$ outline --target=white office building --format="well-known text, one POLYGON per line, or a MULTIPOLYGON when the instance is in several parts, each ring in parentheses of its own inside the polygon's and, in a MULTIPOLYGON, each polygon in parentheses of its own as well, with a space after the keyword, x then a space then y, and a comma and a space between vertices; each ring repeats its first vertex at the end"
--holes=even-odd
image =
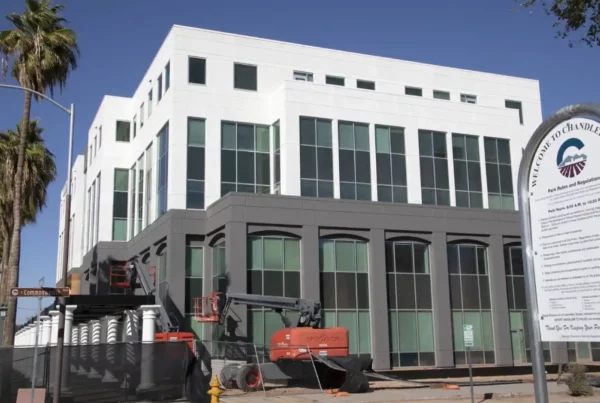
MULTIPOLYGON (((524 146, 542 119, 540 88, 536 80, 438 66, 174 25, 131 97, 105 96, 89 129, 85 154, 77 158, 73 171, 72 227, 69 270, 82 274, 82 293, 115 293, 103 262, 123 262, 135 255, 157 270, 157 285, 169 293, 182 325, 209 339, 214 334, 188 319, 193 315, 190 299, 223 288, 218 276, 229 274, 228 290, 321 299, 327 325, 344 322, 350 329, 353 353, 372 353, 376 367, 463 365, 463 348, 448 336, 475 310, 480 337, 473 356, 476 363, 504 365, 527 361, 528 351, 522 268, 517 268, 520 251, 516 193, 518 167, 524 146), (414 348, 394 344, 398 334, 388 323, 402 323, 401 290, 381 292, 393 272, 401 272, 398 250, 408 247, 411 255, 426 254, 410 271, 428 275, 427 291, 413 291, 418 301, 405 307, 418 317, 418 339, 430 341, 414 348), (343 303, 329 300, 323 292, 329 272, 341 272, 342 250, 353 251, 356 295, 343 303), (451 284, 467 276, 470 255, 476 256, 480 286, 476 302, 451 284), (289 280, 268 280, 278 258, 289 280), (280 251, 269 250, 272 239, 285 239, 280 251), (260 288, 255 288, 257 267, 264 271, 260 288), (389 318, 374 313, 387 310, 389 318)), ((258 312, 238 308, 239 332, 264 342, 274 327, 258 312)), ((564 342, 547 347, 547 359, 559 362, 572 352, 564 342)), ((64 257, 59 252, 57 280, 64 257)), ((334 288, 341 289, 341 277, 335 277, 334 288)))

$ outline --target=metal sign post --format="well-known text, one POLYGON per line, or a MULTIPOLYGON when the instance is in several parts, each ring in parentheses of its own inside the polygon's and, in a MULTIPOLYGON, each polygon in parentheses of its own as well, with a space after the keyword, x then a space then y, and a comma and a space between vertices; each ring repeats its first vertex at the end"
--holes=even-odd
POLYGON ((600 226, 597 221, 600 214, 600 104, 578 104, 563 108, 545 120, 532 135, 524 152, 519 171, 519 205, 521 221, 523 258, 525 267, 526 292, 529 310, 531 349, 536 403, 548 403, 542 341, 600 341, 600 305, 597 301, 597 280, 600 270, 596 262, 600 259, 600 226))
POLYGON ((474 345, 474 341, 473 324, 463 324, 463 335, 464 343, 467 353, 467 360, 469 372, 470 393, 471 399, 471 403, 475 403, 474 394, 474 390, 472 369, 471 350, 474 345))
MULTIPOLYGON (((37 314, 36 318, 35 337, 34 351, 33 364, 32 376, 31 381, 31 389, 30 402, 34 403, 35 390, 36 384, 37 363, 38 347, 39 341, 40 319, 41 310, 42 302, 42 295, 38 299, 37 314)), ((39 287, 42 288, 44 283, 44 276, 39 281, 39 287)))

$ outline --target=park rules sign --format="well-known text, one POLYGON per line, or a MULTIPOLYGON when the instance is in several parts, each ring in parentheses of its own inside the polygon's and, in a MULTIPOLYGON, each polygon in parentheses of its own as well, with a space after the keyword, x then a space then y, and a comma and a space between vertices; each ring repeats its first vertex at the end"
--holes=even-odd
POLYGON ((600 123, 589 118, 574 117, 560 123, 549 131, 535 151, 529 173, 527 193, 529 197, 529 216, 531 228, 531 247, 539 316, 540 333, 542 341, 600 341, 600 123))

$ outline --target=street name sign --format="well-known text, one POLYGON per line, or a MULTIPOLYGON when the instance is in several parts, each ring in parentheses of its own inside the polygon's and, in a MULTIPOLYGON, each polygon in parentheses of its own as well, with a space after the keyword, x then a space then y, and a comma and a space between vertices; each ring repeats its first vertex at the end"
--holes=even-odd
POLYGON ((473 325, 469 324, 464 324, 463 327, 463 332, 464 344, 466 348, 473 348, 474 344, 474 340, 473 325))
POLYGON ((66 287, 54 288, 45 287, 37 288, 31 288, 15 287, 11 289, 11 295, 14 297, 58 297, 63 296, 65 297, 70 295, 70 288, 66 287))

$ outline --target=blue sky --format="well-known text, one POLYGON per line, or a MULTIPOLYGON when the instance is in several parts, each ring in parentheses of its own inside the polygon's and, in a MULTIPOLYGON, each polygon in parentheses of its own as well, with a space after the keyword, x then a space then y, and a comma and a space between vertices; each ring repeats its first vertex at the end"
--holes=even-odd
MULTIPOLYGON (((81 56, 78 67, 62 94, 56 94, 55 100, 66 105, 76 103, 75 153, 82 152, 90 123, 104 94, 131 96, 171 26, 178 24, 415 61, 531 78, 540 80, 544 117, 570 102, 598 101, 600 85, 596 70, 600 63, 600 48, 591 49, 582 45, 570 49, 566 40, 555 39, 552 19, 541 12, 517 11, 513 0, 419 0, 328 0, 292 2, 279 0, 228 0, 210 1, 188 0, 63 0, 67 7, 65 16, 78 33, 81 56)), ((48 103, 40 103, 33 106, 32 117, 40 118, 48 148, 56 155, 59 177, 49 188, 47 207, 38 217, 37 223, 26 227, 23 232, 20 286, 35 286, 40 277, 45 276, 48 284, 55 280, 59 201, 60 190, 66 177, 68 129, 68 116, 48 103)), ((0 89, 0 130, 15 127, 22 115, 23 95, 17 91, 0 89)), ((1 0, 0 15, 24 10, 24 0, 1 0)), ((35 300, 21 299, 17 318, 22 321, 35 313, 35 300)), ((0 19, 0 31, 9 28, 6 19, 0 19)))

